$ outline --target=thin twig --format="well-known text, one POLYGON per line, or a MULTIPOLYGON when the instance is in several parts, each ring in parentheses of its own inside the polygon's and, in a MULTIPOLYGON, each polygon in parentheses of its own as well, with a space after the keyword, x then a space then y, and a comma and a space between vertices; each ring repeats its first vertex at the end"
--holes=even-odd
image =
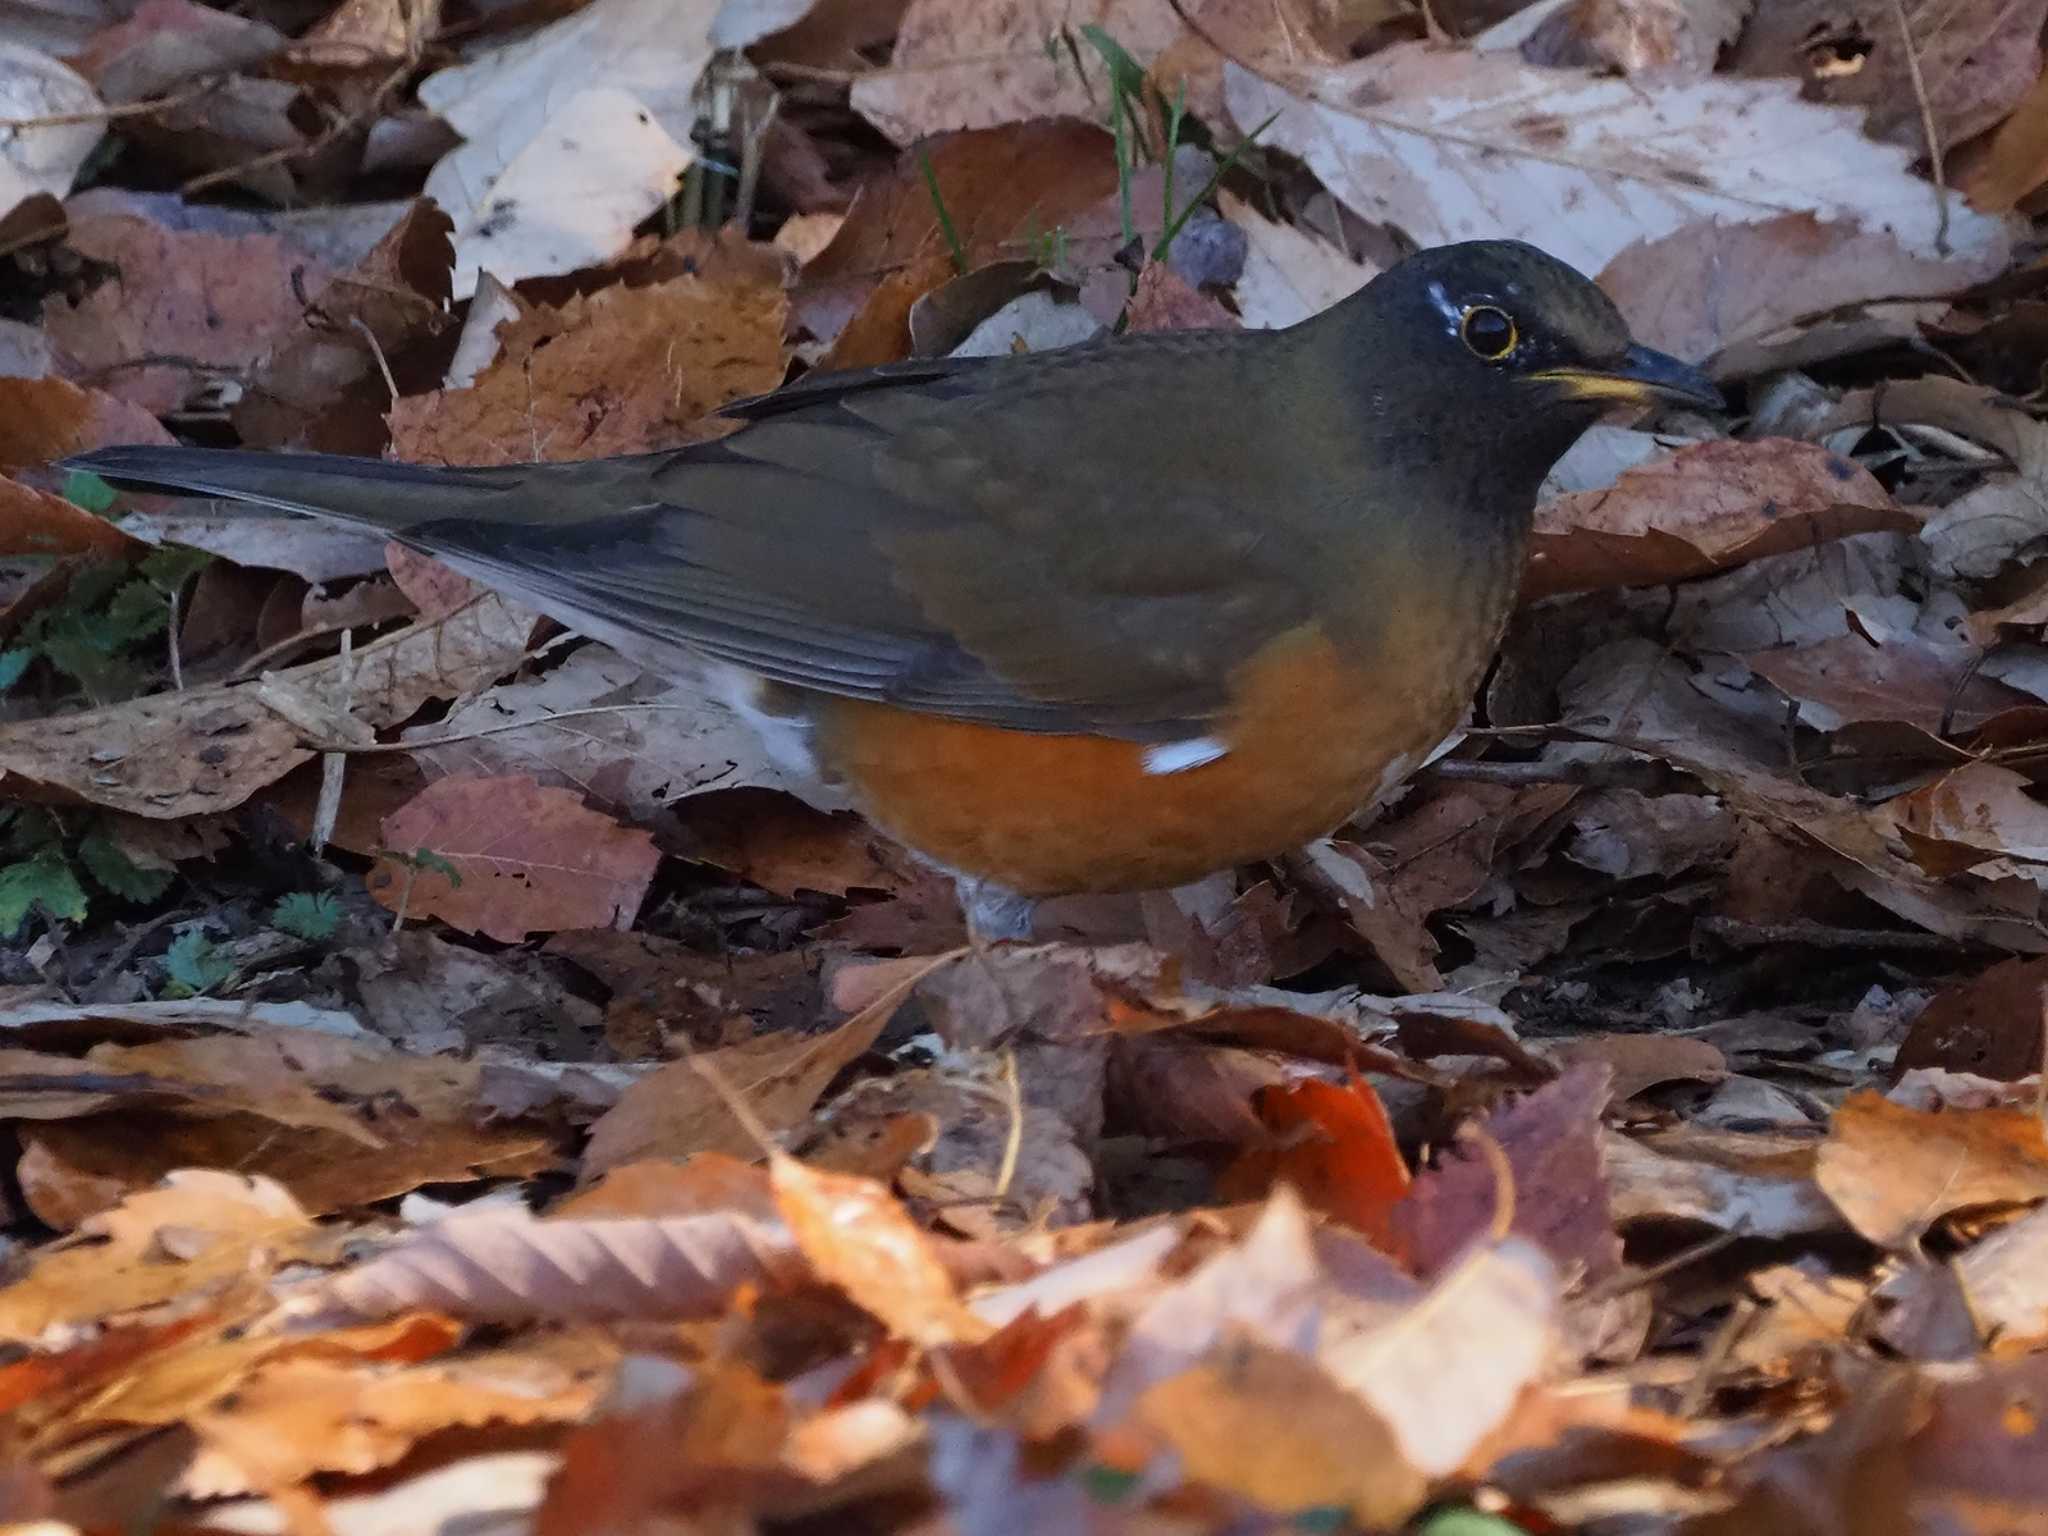
POLYGON ((1014 1179, 1019 1162, 1024 1118, 1020 1084, 1014 1049, 1006 1045, 1002 1053, 1002 1078, 1009 1118, 1009 1124, 993 1198, 998 1201, 1005 1198, 1014 1179))
POLYGON ((384 106, 387 99, 417 68, 417 57, 410 55, 382 80, 359 107, 338 119, 309 142, 281 147, 191 179, 178 188, 182 195, 189 196, 216 186, 231 183, 251 173, 319 153, 359 127, 366 125, 384 106))
POLYGON ((152 114, 185 105, 211 92, 232 77, 227 72, 214 72, 200 78, 198 82, 175 94, 128 103, 102 106, 93 110, 22 118, 0 118, 0 132, 4 132, 99 123, 152 114))
POLYGON ((181 618, 179 590, 175 587, 169 593, 168 604, 169 608, 167 635, 168 661, 174 690, 181 693, 185 691, 179 635, 181 618))
POLYGON ((350 317, 350 324, 356 329, 360 330, 366 340, 386 384, 392 406, 395 408, 400 396, 394 377, 380 343, 371 328, 360 316, 350 317))
POLYGON ((1892 11, 1900 34, 1908 71, 1928 148, 1931 176, 1936 191, 1938 214, 1935 248, 1944 258, 1950 254, 1948 239, 1950 216, 1948 192, 1945 177, 1944 155, 1923 74, 1916 44, 1913 37, 1903 0, 1891 0, 1892 11))

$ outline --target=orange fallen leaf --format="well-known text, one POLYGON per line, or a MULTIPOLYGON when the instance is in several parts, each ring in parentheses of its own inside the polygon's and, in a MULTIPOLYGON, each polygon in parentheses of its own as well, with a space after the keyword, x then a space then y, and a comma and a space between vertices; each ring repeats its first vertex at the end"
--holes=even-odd
POLYGON ((798 1246, 820 1277, 835 1285, 899 1336, 926 1346, 976 1340, 992 1332, 991 1326, 964 1308, 950 1273, 934 1250, 932 1239, 914 1223, 892 1192, 871 1179, 814 1170, 791 1158, 779 1155, 771 1159, 770 1172, 776 1198, 798 1246))
POLYGON ((1247 1149, 1225 1174, 1220 1187, 1225 1199, 1251 1199, 1283 1180, 1299 1189, 1308 1205, 1357 1230, 1382 1247, 1392 1242, 1391 1212, 1408 1189, 1409 1177, 1384 1107, 1368 1082, 1358 1077, 1343 1086, 1314 1079, 1262 1088, 1254 1096, 1254 1105, 1272 1140, 1247 1149))

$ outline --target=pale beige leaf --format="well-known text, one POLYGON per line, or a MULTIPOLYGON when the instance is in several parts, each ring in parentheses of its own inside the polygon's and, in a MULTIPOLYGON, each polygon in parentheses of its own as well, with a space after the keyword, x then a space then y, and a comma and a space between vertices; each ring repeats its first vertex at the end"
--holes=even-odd
POLYGON ((1349 1337, 1325 1338, 1316 1355, 1333 1376, 1375 1408, 1388 1425, 1409 1464, 1432 1477, 1454 1472, 1512 1408, 1524 1389, 1541 1378, 1559 1347, 1560 1282, 1551 1262, 1536 1244, 1514 1238, 1477 1248, 1445 1272, 1425 1297, 1399 1316, 1349 1337))
MULTIPOLYGON (((1503 55, 1481 55, 1408 42, 1339 68, 1297 72, 1285 83, 1227 65, 1226 86, 1233 116, 1246 132, 1278 113, 1264 141, 1303 157, 1331 190, 1366 219, 1391 222, 1421 245, 1500 236, 1533 241, 1586 272, 1598 272, 1627 246, 1714 221, 1749 223, 1796 211, 1891 234, 1909 254, 1937 260, 1943 216, 1933 187, 1913 174, 1907 152, 1864 138, 1857 113, 1803 102, 1794 82, 1711 78, 1656 87, 1578 70, 1546 70, 1503 55)), ((2000 270, 2010 249, 2011 233, 1998 219, 1950 206, 1945 238, 1957 287, 2000 270)))
POLYGON ((1372 265, 1354 260, 1330 244, 1290 224, 1276 222, 1225 188, 1217 194, 1222 215, 1245 232, 1247 239, 1245 267, 1235 286, 1239 314, 1246 329, 1283 328, 1324 310, 1364 285, 1377 273, 1372 265))

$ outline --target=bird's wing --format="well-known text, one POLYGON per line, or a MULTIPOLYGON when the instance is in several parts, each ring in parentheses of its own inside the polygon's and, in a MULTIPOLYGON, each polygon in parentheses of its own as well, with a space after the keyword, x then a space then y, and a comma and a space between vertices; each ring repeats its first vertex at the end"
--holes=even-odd
POLYGON ((728 409, 745 424, 723 440, 665 453, 564 465, 442 469, 320 456, 143 448, 101 450, 73 462, 115 480, 175 487, 330 516, 384 530, 575 625, 693 649, 786 684, 1013 728, 1171 740, 1195 734, 1226 707, 1229 671, 1265 641, 1309 617, 1305 576, 1317 559, 1257 513, 1257 498, 1290 494, 1265 414, 1237 377, 1243 339, 1183 333, 1016 359, 908 364, 814 381, 728 409))

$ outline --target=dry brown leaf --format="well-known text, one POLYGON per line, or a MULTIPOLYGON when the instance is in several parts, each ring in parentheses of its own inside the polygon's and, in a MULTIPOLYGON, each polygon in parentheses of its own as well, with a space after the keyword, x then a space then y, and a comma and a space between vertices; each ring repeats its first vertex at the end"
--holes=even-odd
POLYGON ((1140 272, 1136 288, 1126 312, 1126 332, 1239 329, 1239 321, 1221 302, 1196 289, 1164 262, 1151 262, 1140 272))
POLYGON ((23 1277, 0 1291, 0 1337, 26 1342, 61 1324, 95 1322, 182 1298, 188 1302, 241 1279, 252 1265, 307 1249, 320 1235, 304 1211, 281 1186, 266 1178, 189 1169, 168 1176, 161 1186, 133 1194, 114 1209, 92 1219, 69 1241, 45 1247, 23 1277))
POLYGON ((1542 1043, 1541 1050, 1569 1068, 1582 1063, 1599 1063, 1611 1073, 1611 1102, 1619 1105, 1652 1087, 1671 1082, 1719 1082, 1728 1072, 1725 1054, 1711 1042, 1655 1032, 1626 1034, 1590 1032, 1542 1043))
MULTIPOLYGON (((419 1117, 398 1093, 386 1103, 371 1101, 367 1121, 380 1146, 325 1131, 286 1132, 266 1114, 226 1113, 198 1118, 179 1112, 139 1108, 64 1121, 20 1124, 19 1135, 44 1170, 39 1189, 70 1198, 74 1220, 80 1196, 103 1201, 144 1188, 177 1168, 234 1169, 275 1179, 307 1210, 320 1214, 365 1206, 428 1185, 530 1175, 556 1163, 552 1140, 546 1133, 517 1125, 477 1125, 460 1118, 419 1117)), ((53 1209, 44 1214, 53 1221, 68 1213, 53 1209)))
POLYGON ((1343 56, 1334 37, 1320 36, 1328 8, 1291 1, 1285 6, 1230 0, 1194 0, 1183 10, 1132 0, 1092 0, 1080 7, 1044 0, 914 0, 904 14, 888 67, 863 72, 854 82, 851 104, 893 140, 904 145, 937 133, 1057 118, 1099 119, 1110 91, 1106 66, 1082 33, 1083 26, 1099 26, 1152 74, 1154 84, 1169 102, 1182 90, 1188 112, 1211 124, 1221 124, 1221 69, 1223 58, 1285 51, 1291 58, 1330 62, 1343 56))
MULTIPOLYGON (((791 302, 795 316, 817 341, 831 345, 826 361, 833 367, 855 368, 897 360, 910 351, 908 317, 914 301, 957 274, 918 158, 906 155, 888 177, 867 181, 835 237, 804 269, 791 302)), ((1110 137, 1091 123, 1061 119, 951 135, 922 148, 970 270, 994 260, 1032 256, 1032 236, 1065 225, 1116 192, 1117 174, 1110 137)))
POLYGON ((1991 213, 2011 210, 2048 181, 2048 71, 2038 77, 2003 123, 1982 144, 1981 151, 1963 170, 1960 185, 1975 205, 1991 213))
MULTIPOLYGON (((168 819, 229 810, 310 758, 302 730, 266 704, 261 683, 195 688, 53 718, 0 725, 0 780, 13 797, 99 805, 146 817, 168 819)), ((534 618, 490 596, 441 623, 414 626, 341 657, 310 663, 276 675, 289 692, 374 727, 405 719, 429 698, 459 695, 513 668, 524 656, 534 618)))
POLYGON ((661 858, 650 833, 624 826, 589 808, 572 791, 542 787, 528 776, 440 780, 384 821, 384 846, 397 856, 430 853, 453 866, 460 881, 434 867, 411 868, 388 856, 369 877, 370 894, 390 910, 437 918, 462 931, 518 943, 531 932, 630 925, 661 858))
POLYGON ((174 440, 151 413, 124 399, 56 377, 30 378, 0 377, 0 470, 39 467, 69 455, 104 446, 123 444, 168 444, 174 440))
POLYGON ((2048 959, 2011 959, 1991 967, 1967 981, 1938 993, 1917 1017, 1897 1053, 1895 1066, 1900 1073, 1934 1067, 2005 1082, 2017 1081, 2043 1069, 2044 1032, 2048 1020, 2048 959))
POLYGON ((747 1215, 720 1213, 674 1218, 542 1220, 518 1206, 448 1216, 325 1283, 321 1294, 329 1304, 360 1317, 383 1317, 424 1307, 476 1321, 578 1321, 611 1318, 677 1319, 718 1316, 741 1285, 781 1284, 804 1273, 785 1230, 747 1215))
POLYGON ((734 284, 681 276, 642 287, 613 287, 523 316, 501 328, 499 354, 471 386, 401 399, 390 410, 393 453, 405 461, 446 464, 493 464, 589 458, 670 448, 716 434, 719 424, 701 422, 707 413, 737 397, 766 392, 783 381, 784 300, 779 286, 764 283, 734 284))
POLYGON ((267 448, 294 447, 376 456, 388 441, 379 419, 391 400, 384 368, 410 344, 433 337, 445 325, 452 255, 449 217, 427 202, 414 202, 368 255, 326 289, 274 343, 257 363, 231 418, 245 446, 267 448))
POLYGON ((1801 706, 1800 720, 1816 729, 1833 731, 1847 724, 1876 721, 1904 722, 1936 735, 1972 730, 1998 714, 2031 703, 2027 695, 1976 673, 1982 652, 1968 644, 1943 644, 1909 633, 1891 633, 1879 640, 1848 632, 1814 644, 1756 652, 1742 658, 1749 667, 1801 706))
POLYGON ((1995 861, 2010 860, 2031 876, 2042 872, 2036 867, 2048 862, 2048 808, 2030 794, 2031 781, 2021 774, 1993 763, 1967 762, 1920 789, 1887 802, 1882 813, 1898 828, 1920 865, 1934 875, 1948 875, 1963 870, 1981 870, 1995 861))
POLYGON ((1363 1526, 1379 1530, 1399 1527, 1425 1499, 1428 1481, 1404 1459, 1396 1436, 1374 1408, 1339 1385, 1311 1359, 1250 1340, 1227 1341, 1202 1365, 1150 1387, 1137 1403, 1136 1422, 1179 1454, 1186 1477, 1231 1492, 1266 1510, 1305 1512, 1314 1509, 1344 1508, 1363 1526))
POLYGON ((1540 504, 1523 599, 1610 586, 1650 585, 1685 580, 1743 563, 1853 534, 1878 530, 1912 531, 1918 526, 1864 468, 1814 445, 1786 439, 1698 443, 1625 472, 1610 488, 1569 494, 1540 504))
POLYGON ((1637 241, 1613 256, 1598 278, 1642 342, 1699 363, 1721 357, 1747 365, 1750 354, 1798 322, 1861 303, 1943 297, 1957 290, 1957 273, 1943 261, 1913 256, 1889 234, 1798 212, 1756 222, 1689 226, 1662 238, 1637 241))
POLYGON ((1793 75, 1819 100, 1867 109, 1869 134, 1904 146, 1917 157, 1928 153, 1922 113, 1930 114, 1941 147, 1952 147, 1995 125, 2020 99, 2041 71, 2039 39, 2048 9, 2042 0, 2001 0, 1992 4, 1958 5, 1939 0, 1787 0, 1760 5, 1730 59, 1730 69, 1746 75, 1793 75), (1901 36, 1902 20, 1911 39, 1901 36))
POLYGON ((866 1051, 922 979, 952 956, 922 962, 843 1024, 821 1034, 775 1033, 666 1065, 626 1090, 619 1102, 592 1126, 582 1168, 587 1181, 623 1165, 652 1157, 684 1158, 707 1152, 758 1155, 762 1150, 751 1128, 732 1108, 729 1095, 738 1096, 754 1125, 776 1136, 801 1124, 838 1073, 866 1051))
POLYGON ((189 1421, 202 1446, 179 1483, 183 1494, 202 1499, 284 1488, 321 1473, 363 1474, 393 1465, 425 1437, 447 1429, 577 1423, 587 1417, 600 1398, 603 1369, 615 1350, 586 1335, 580 1358, 552 1358, 540 1349, 494 1351, 443 1364, 416 1365, 394 1371, 366 1361, 288 1354, 260 1363, 226 1395, 195 1413, 189 1421))
POLYGON ((715 793, 708 798, 680 808, 676 850, 688 858, 717 866, 770 891, 790 897, 804 889, 841 897, 856 889, 898 893, 919 888, 923 872, 910 856, 855 816, 823 812, 790 796, 766 788, 715 793))
POLYGON ((1815 1178, 1859 1234, 1887 1250, 1907 1247, 1944 1215, 1969 1209, 2029 1202, 2048 1197, 2048 1133, 2037 1113, 1991 1108, 1926 1112, 1897 1105, 1872 1090, 1854 1094, 1839 1107, 1819 1155, 1815 1178))

